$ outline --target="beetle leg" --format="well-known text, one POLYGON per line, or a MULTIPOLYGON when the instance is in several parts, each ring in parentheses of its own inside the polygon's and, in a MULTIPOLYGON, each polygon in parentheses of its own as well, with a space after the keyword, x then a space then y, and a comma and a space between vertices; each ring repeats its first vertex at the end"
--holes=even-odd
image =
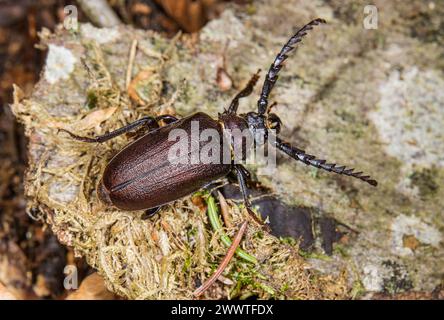
POLYGON ((142 214, 141 219, 144 220, 148 219, 155 215, 157 213, 158 213, 161 207, 159 206, 160 207, 155 207, 147 210, 142 214))
POLYGON ((157 117, 156 120, 157 122, 163 120, 166 124, 170 124, 179 120, 177 117, 171 115, 165 114, 167 115, 162 115, 157 117))
POLYGON ((84 142, 93 143, 102 143, 107 141, 118 136, 133 130, 143 125, 147 125, 149 129, 154 129, 159 127, 158 121, 163 120, 169 123, 179 120, 173 116, 167 115, 163 115, 155 118, 151 117, 144 117, 114 131, 107 133, 103 135, 92 138, 79 136, 74 134, 67 130, 63 129, 59 129, 59 130, 67 133, 76 140, 84 142))
POLYGON ((268 104, 268 98, 278 78, 278 74, 282 67, 282 63, 288 58, 287 54, 291 52, 296 44, 299 43, 309 30, 313 29, 313 26, 317 25, 321 23, 326 23, 326 21, 322 19, 315 19, 310 22, 304 26, 291 37, 278 54, 270 67, 268 72, 265 78, 260 97, 258 101, 258 114, 265 114, 267 110, 268 104))
POLYGON ((258 224, 263 225, 264 225, 264 222, 260 220, 260 218, 255 214, 251 208, 251 204, 248 198, 248 192, 246 184, 247 177, 248 179, 250 175, 247 169, 241 165, 235 165, 234 167, 237 173, 238 180, 240 188, 243 197, 245 208, 246 206, 247 211, 250 215, 258 224))
POLYGON ((349 169, 345 166, 338 166, 333 163, 329 163, 325 160, 318 159, 314 156, 306 153, 305 151, 292 146, 288 143, 276 137, 274 142, 276 147, 294 159, 302 162, 308 165, 316 167, 321 169, 339 174, 350 176, 361 180, 368 183, 373 186, 377 186, 377 181, 373 179, 369 176, 362 173, 364 172, 355 172, 353 168, 349 169))
POLYGON ((245 97, 249 96, 252 93, 253 89, 259 78, 259 74, 261 70, 258 70, 256 74, 253 75, 243 90, 242 90, 235 96, 230 105, 227 112, 225 113, 232 114, 236 114, 239 104, 239 99, 245 97))
POLYGON ((241 170, 244 177, 246 181, 247 182, 251 180, 251 175, 249 171, 244 166, 240 164, 237 164, 237 167, 241 170))

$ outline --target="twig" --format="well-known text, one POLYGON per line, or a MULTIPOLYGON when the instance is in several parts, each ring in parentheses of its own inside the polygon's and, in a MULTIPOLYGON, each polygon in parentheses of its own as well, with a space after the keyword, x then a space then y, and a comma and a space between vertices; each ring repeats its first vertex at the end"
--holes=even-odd
POLYGON ((228 228, 231 228, 232 226, 231 220, 229 216, 228 209, 228 205, 225 198, 223 196, 220 191, 217 191, 219 201, 221 209, 221 214, 225 224, 228 228))
POLYGON ((207 281, 194 291, 193 294, 194 296, 198 297, 206 291, 217 279, 222 273, 225 269, 232 258, 237 248, 238 247, 247 227, 248 222, 244 221, 242 224, 227 253, 217 269, 210 278, 207 279, 207 281))
POLYGON ((116 14, 111 8, 106 0, 76 0, 80 6, 82 10, 87 16, 96 26, 101 27, 113 27, 122 24, 122 23, 116 14))
POLYGON ((129 61, 127 69, 126 78, 126 89, 128 89, 130 85, 131 81, 132 72, 135 58, 138 41, 135 38, 132 42, 129 57, 129 61))

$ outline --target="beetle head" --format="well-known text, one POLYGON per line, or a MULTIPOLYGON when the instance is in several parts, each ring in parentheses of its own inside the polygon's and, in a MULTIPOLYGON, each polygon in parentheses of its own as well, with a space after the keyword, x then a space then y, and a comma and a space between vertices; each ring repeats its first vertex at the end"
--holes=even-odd
POLYGON ((265 143, 267 139, 270 130, 274 130, 275 134, 279 134, 281 127, 282 123, 279 117, 275 113, 271 113, 264 115, 254 112, 250 112, 246 114, 241 116, 245 119, 257 145, 261 145, 265 143))
POLYGON ((266 120, 264 116, 255 112, 250 112, 242 116, 244 117, 248 124, 248 126, 254 139, 256 143, 256 145, 261 145, 265 143, 268 136, 268 129, 266 125, 266 120))
MULTIPOLYGON (((258 146, 265 144, 268 138, 269 131, 274 130, 276 135, 279 133, 281 126, 281 120, 276 114, 267 112, 265 115, 255 112, 250 112, 238 115, 231 113, 225 112, 219 115, 219 119, 223 124, 225 128, 232 131, 239 130, 242 132, 249 132, 248 136, 252 137, 251 143, 247 143, 243 140, 239 140, 235 139, 231 142, 236 146, 240 147, 240 143, 242 143, 242 150, 248 150, 254 140, 255 145, 258 146)), ((246 156, 243 153, 243 158, 246 156)))

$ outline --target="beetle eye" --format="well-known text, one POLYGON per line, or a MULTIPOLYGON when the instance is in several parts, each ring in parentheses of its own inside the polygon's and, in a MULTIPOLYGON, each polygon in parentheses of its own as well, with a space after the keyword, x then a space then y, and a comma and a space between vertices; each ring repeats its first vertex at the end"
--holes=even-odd
POLYGON ((279 135, 281 128, 282 122, 281 120, 276 114, 272 113, 268 115, 267 120, 267 127, 272 130, 275 130, 277 135, 278 133, 279 135))

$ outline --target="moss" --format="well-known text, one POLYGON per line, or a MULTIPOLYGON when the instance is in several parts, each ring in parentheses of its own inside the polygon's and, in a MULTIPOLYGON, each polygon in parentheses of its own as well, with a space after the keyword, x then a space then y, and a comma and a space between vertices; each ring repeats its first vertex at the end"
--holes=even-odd
POLYGON ((438 174, 438 170, 433 167, 431 168, 425 168, 419 171, 413 172, 410 176, 411 181, 414 186, 418 187, 421 198, 428 198, 433 196, 437 194, 439 187, 438 183, 436 182, 436 178, 438 174))
POLYGON ((358 19, 359 18, 363 16, 362 12, 363 8, 361 3, 352 1, 350 2, 344 3, 340 1, 331 1, 331 6, 333 7, 334 13, 337 18, 342 20, 349 24, 355 23, 358 19))
POLYGON ((310 168, 309 174, 311 178, 312 177, 314 179, 316 179, 320 177, 319 173, 319 169, 317 168, 310 168))
POLYGON ((257 6, 252 3, 251 3, 247 5, 246 10, 247 14, 252 15, 254 15, 257 11, 257 6))
POLYGON ((390 269, 391 275, 383 279, 383 291, 389 294, 394 295, 398 293, 408 291, 413 288, 413 283, 403 269, 399 263, 392 261, 388 260, 383 262, 384 266, 390 269))
POLYGON ((98 98, 95 92, 93 91, 88 91, 87 95, 87 99, 86 104, 87 108, 91 110, 97 107, 98 99, 98 98))
POLYGON ((354 299, 358 299, 365 294, 366 290, 361 281, 357 280, 353 282, 352 288, 350 294, 351 297, 354 301, 354 299))
POLYGON ((317 252, 309 252, 301 250, 299 250, 299 254, 303 257, 307 259, 316 259, 326 261, 331 261, 332 259, 331 257, 325 254, 317 252))
POLYGON ((335 254, 337 254, 344 258, 349 258, 350 256, 351 255, 347 252, 347 248, 343 245, 336 243, 334 243, 333 248, 334 255, 335 254))
POLYGON ((297 240, 291 237, 281 237, 279 238, 282 243, 292 246, 295 246, 297 244, 297 240))

